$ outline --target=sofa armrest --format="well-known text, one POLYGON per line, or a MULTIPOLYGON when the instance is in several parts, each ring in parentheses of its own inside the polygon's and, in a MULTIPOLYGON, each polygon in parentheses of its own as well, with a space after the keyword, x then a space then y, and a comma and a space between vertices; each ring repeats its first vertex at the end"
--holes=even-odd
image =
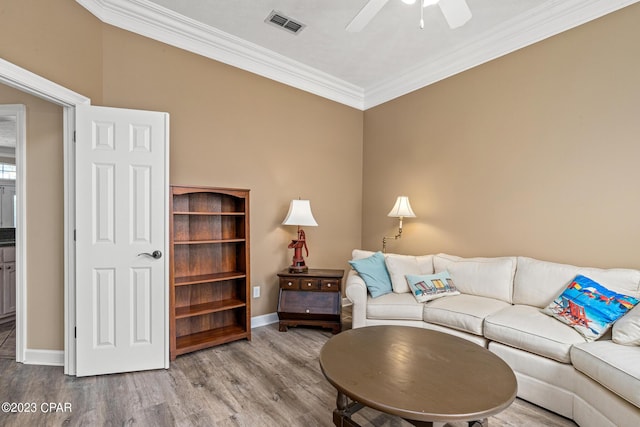
POLYGON ((352 307, 352 327, 353 329, 366 326, 367 293, 367 289, 363 279, 359 276, 355 270, 350 270, 347 277, 345 294, 353 304, 352 307))

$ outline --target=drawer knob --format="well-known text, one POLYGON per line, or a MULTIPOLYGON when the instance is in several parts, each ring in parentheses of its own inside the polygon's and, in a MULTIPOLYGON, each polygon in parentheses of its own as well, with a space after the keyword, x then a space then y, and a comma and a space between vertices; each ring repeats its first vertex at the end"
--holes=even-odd
POLYGON ((330 284, 328 284, 327 287, 329 288, 333 285, 330 284))
POLYGON ((310 310, 308 309, 305 310, 306 313, 310 313, 310 310))
POLYGON ((307 286, 310 287, 313 285, 311 283, 307 283, 307 286))
POLYGON ((292 286, 292 282, 288 282, 288 286, 292 286))

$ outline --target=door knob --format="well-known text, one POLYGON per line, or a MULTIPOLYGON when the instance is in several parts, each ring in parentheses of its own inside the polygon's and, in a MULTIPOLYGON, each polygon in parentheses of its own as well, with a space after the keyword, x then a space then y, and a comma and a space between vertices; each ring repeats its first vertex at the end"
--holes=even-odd
POLYGON ((144 255, 156 259, 160 259, 162 256, 162 252, 158 250, 156 250, 151 253, 139 253, 138 256, 144 255))

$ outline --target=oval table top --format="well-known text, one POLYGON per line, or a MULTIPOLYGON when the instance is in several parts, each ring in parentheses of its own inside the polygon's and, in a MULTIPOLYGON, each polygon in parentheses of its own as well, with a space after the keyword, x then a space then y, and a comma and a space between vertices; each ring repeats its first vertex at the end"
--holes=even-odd
POLYGON ((510 367, 500 358, 483 347, 464 339, 440 332, 415 327, 399 326, 371 326, 345 331, 327 340, 320 353, 320 366, 326 378, 337 390, 353 400, 372 408, 410 420, 421 421, 469 421, 483 419, 502 411, 514 401, 517 391, 516 377, 510 367))

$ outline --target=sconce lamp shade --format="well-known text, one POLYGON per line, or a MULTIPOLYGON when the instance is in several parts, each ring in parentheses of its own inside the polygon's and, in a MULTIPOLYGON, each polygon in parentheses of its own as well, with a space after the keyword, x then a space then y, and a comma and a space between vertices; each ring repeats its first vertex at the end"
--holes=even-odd
POLYGON ((408 196, 399 196, 396 201, 392 209, 387 216, 392 217, 401 217, 399 218, 405 217, 412 218, 416 217, 416 216, 411 207, 408 196))
POLYGON ((285 225, 310 226, 316 226, 318 225, 312 214, 309 200, 292 200, 286 217, 282 224, 285 225))

